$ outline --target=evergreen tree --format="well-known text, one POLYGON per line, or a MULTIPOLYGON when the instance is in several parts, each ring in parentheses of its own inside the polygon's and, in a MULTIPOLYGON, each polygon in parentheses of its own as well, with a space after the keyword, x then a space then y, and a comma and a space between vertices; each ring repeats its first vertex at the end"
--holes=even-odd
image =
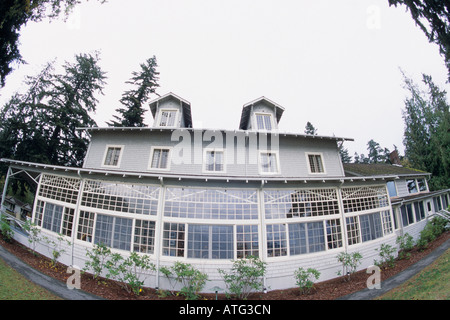
POLYGON ((95 95, 102 92, 105 77, 103 72, 97 64, 99 59, 97 55, 90 55, 82 54, 76 56, 74 63, 65 62, 63 74, 54 74, 53 63, 49 63, 36 77, 27 77, 25 83, 28 88, 25 94, 16 93, 2 109, 1 114, 3 120, 0 124, 0 157, 58 165, 81 166, 89 142, 85 132, 76 128, 97 125, 88 113, 95 112, 97 101, 95 95))
POLYGON ((405 5, 409 10, 414 21, 421 29, 431 43, 436 43, 439 47, 440 52, 443 57, 448 70, 448 76, 450 81, 450 2, 447 0, 388 0, 390 6, 405 5))
POLYGON ((115 120, 112 121, 107 125, 117 127, 142 127, 147 125, 144 122, 144 113, 147 111, 144 107, 145 102, 150 98, 150 95, 156 93, 156 90, 159 86, 158 82, 159 78, 158 79, 159 72, 156 71, 157 65, 156 57, 154 56, 144 63, 140 65, 141 69, 140 72, 132 72, 133 77, 125 83, 135 86, 135 88, 127 91, 123 94, 120 102, 124 107, 115 110, 121 115, 121 117, 114 115, 115 120))
POLYGON ((446 99, 446 92, 438 88, 433 82, 431 76, 423 75, 423 82, 427 87, 427 91, 423 92, 412 80, 404 76, 405 86, 411 96, 405 100, 405 109, 403 112, 403 117, 405 124, 404 140, 405 150, 405 156, 414 168, 426 171, 432 174, 429 184, 431 189, 449 188, 450 184, 450 120, 449 105, 446 99))
MULTIPOLYGON (((4 86, 8 74, 13 70, 12 65, 15 63, 24 63, 19 50, 19 39, 21 27, 29 21, 37 22, 46 17, 52 19, 61 15, 63 11, 66 18, 75 5, 80 3, 80 0, 2 0, 0 3, 0 87, 4 86)), ((106 0, 101 0, 102 4, 106 0)))
POLYGON ((317 135, 317 129, 308 121, 305 127, 305 129, 304 133, 306 134, 313 135, 317 135))
POLYGON ((351 161, 351 157, 349 155, 348 149, 343 147, 343 143, 340 143, 338 147, 339 152, 342 163, 350 163, 351 161))
POLYGON ((369 151, 368 155, 368 159, 369 163, 378 163, 382 162, 383 157, 382 152, 383 154, 383 150, 380 146, 379 143, 375 142, 372 138, 367 144, 367 150, 369 151))

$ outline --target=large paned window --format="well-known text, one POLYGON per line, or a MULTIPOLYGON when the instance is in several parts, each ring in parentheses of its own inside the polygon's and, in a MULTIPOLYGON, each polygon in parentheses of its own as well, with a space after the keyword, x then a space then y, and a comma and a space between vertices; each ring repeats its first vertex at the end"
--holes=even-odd
POLYGON ((148 185, 136 185, 117 183, 113 183, 100 181, 88 180, 85 184, 82 199, 82 206, 120 212, 148 215, 156 215, 158 204, 160 188, 148 185))
POLYGON ((130 251, 131 247, 132 219, 116 217, 107 215, 98 214, 95 229, 95 235, 94 242, 95 244, 102 243, 110 247, 123 250, 130 251))
POLYGON ((347 213, 357 212, 380 208, 389 207, 389 201, 385 186, 381 187, 354 187, 342 188, 342 192, 344 212, 347 213))
POLYGON ((92 242, 93 230, 94 225, 95 213, 91 212, 84 211, 80 211, 80 212, 77 235, 77 239, 88 242, 92 242))
POLYGON ((139 220, 135 220, 135 227, 134 242, 133 251, 138 252, 152 254, 154 253, 155 229, 155 221, 139 220))
POLYGON ((164 216, 169 217, 203 219, 218 219, 231 220, 254 219, 258 219, 258 198, 256 190, 215 189, 187 188, 173 188, 167 187, 165 194, 164 216))
POLYGON ((365 242, 377 239, 393 232, 392 225, 391 216, 390 211, 385 211, 381 212, 377 212, 356 216, 346 217, 347 228, 347 232, 348 244, 351 245, 362 242, 365 242))
POLYGON ((407 205, 402 205, 400 209, 401 209, 401 213, 403 226, 407 226, 413 223, 414 223, 414 218, 413 213, 412 204, 405 204, 407 205))
POLYGON ((424 219, 425 219, 425 210, 423 201, 417 201, 419 202, 414 202, 414 209, 415 213, 416 221, 420 221, 424 219))
POLYGON ((325 250, 325 241, 323 223, 321 222, 312 222, 310 223, 289 224, 289 233, 290 255, 295 255, 300 254, 311 253, 325 250))
POLYGON ((265 211, 265 215, 266 219, 294 218, 299 217, 310 217, 325 216, 339 214, 339 207, 336 189, 300 189, 298 190, 268 190, 264 191, 265 211))
POLYGON ((287 249, 286 228, 287 228, 286 224, 272 224, 266 225, 267 247, 267 256, 270 257, 286 256, 288 251, 287 249))
POLYGON ((41 179, 38 196, 59 201, 72 204, 76 204, 77 199, 79 191, 80 183, 80 179, 74 178, 65 177, 44 174, 41 179))
POLYGON ((46 229, 54 232, 59 233, 60 231, 62 220, 63 207, 58 205, 55 205, 50 203, 46 203, 44 213, 42 225, 42 227, 46 229))
POLYGON ((234 255, 233 234, 233 226, 215 225, 191 225, 188 226, 188 249, 187 254, 188 258, 215 259, 233 259, 234 255))
POLYGON ((382 226, 380 212, 369 214, 368 214, 360 216, 361 232, 362 242, 364 242, 372 240, 379 238, 383 236, 382 226))
POLYGON ((237 225, 236 228, 237 250, 237 257, 238 259, 242 258, 246 258, 248 256, 252 256, 259 257, 258 225, 237 225))
POLYGON ((34 221, 36 225, 41 226, 45 229, 67 236, 72 236, 72 231, 74 215, 74 210, 75 209, 38 200, 36 207, 36 212, 34 221))
POLYGON ((163 238, 163 242, 162 247, 164 256, 184 257, 185 245, 185 224, 181 223, 164 223, 163 238))

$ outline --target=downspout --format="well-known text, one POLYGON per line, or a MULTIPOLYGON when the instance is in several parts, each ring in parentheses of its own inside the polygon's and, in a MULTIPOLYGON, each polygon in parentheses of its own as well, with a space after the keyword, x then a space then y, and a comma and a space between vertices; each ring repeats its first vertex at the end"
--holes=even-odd
POLYGON ((156 260, 156 266, 155 285, 155 289, 159 289, 159 275, 160 261, 161 245, 162 233, 162 229, 163 207, 164 209, 163 203, 165 200, 165 188, 164 184, 163 177, 159 177, 161 187, 161 191, 159 197, 158 207, 157 212, 157 217, 155 229, 155 245, 154 252, 156 260))
POLYGON ((80 184, 78 192, 77 202, 76 203, 74 215, 72 228, 71 255, 71 265, 74 266, 74 258, 75 234, 76 232, 79 219, 79 209, 82 198, 82 194, 84 189, 84 179, 82 178, 80 170, 79 171, 78 169, 77 174, 80 179, 80 184))

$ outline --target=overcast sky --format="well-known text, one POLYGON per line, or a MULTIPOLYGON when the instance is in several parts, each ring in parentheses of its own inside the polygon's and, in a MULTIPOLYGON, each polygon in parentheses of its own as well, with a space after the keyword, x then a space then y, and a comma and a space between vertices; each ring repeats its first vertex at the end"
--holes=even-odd
MULTIPOLYGON (((174 93, 190 102, 195 127, 226 129, 238 129, 242 105, 263 96, 285 107, 285 111, 279 125, 281 131, 303 133, 308 120, 318 129, 318 134, 354 138, 354 142, 345 142, 351 156, 355 152, 367 154, 366 144, 371 139, 392 150, 394 144, 403 152, 403 129, 402 111, 407 93, 404 88, 400 68, 418 83, 422 73, 431 75, 436 83, 448 91, 447 72, 437 46, 429 42, 404 8, 388 7, 388 0, 324 0, 312 1, 290 0, 112 0, 102 5, 92 0, 77 7, 66 22, 58 20, 50 22, 29 23, 21 32, 21 54, 28 64, 22 65, 8 78, 6 87, 0 90, 0 102, 2 107, 14 91, 20 91, 24 75, 36 75, 45 63, 56 58, 59 66, 65 61, 73 61, 74 54, 100 51, 101 66, 107 73, 107 83, 94 117, 99 126, 106 126, 119 106, 120 95, 128 88, 125 83, 146 59, 155 55, 158 61, 160 76, 159 94, 174 93)), ((152 126, 151 112, 146 113, 146 122, 152 126)))

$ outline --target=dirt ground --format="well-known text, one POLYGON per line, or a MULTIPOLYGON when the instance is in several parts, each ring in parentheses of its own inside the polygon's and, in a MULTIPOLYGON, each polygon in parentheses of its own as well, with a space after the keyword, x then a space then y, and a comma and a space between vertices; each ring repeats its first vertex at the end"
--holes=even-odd
MULTIPOLYGON (((332 300, 366 288, 366 282, 369 276, 364 269, 352 275, 351 281, 344 281, 341 277, 322 282, 316 283, 312 292, 308 294, 300 295, 298 288, 282 290, 274 290, 267 293, 256 293, 250 296, 250 300, 332 300)), ((149 288, 145 288, 139 296, 129 293, 121 287, 116 282, 106 279, 94 280, 90 274, 84 273, 81 279, 81 289, 92 294, 111 300, 184 300, 183 296, 170 295, 166 297, 159 296, 154 289, 149 288)), ((61 281, 66 282, 70 274, 66 273, 67 266, 60 264, 53 268, 50 260, 43 256, 34 254, 26 247, 17 242, 7 243, 0 236, 0 245, 15 255, 28 264, 41 272, 61 281)), ((429 245, 425 250, 421 251, 414 249, 409 260, 396 260, 395 266, 391 268, 383 269, 381 273, 382 282, 407 268, 427 255, 444 242, 450 237, 450 232, 447 231, 429 245)), ((217 299, 215 294, 202 294, 201 298, 211 300, 217 299)), ((219 294, 217 298, 221 300, 226 299, 224 294, 219 294)))

